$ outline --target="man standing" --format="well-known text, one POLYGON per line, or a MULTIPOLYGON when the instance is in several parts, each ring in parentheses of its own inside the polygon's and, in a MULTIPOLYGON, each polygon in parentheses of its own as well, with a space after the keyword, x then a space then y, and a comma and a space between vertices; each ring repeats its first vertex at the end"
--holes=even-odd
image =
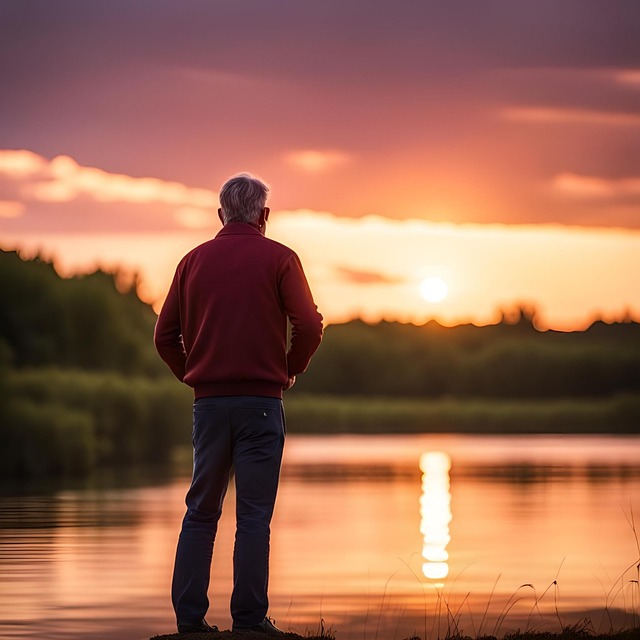
POLYGON ((209 604, 207 596, 214 540, 232 467, 236 476, 236 533, 233 562, 234 582, 231 603, 233 631, 283 634, 267 617, 270 524, 276 497, 285 432, 281 395, 307 367, 322 338, 322 317, 317 311, 298 256, 292 250, 264 236, 270 208, 265 207, 268 187, 256 178, 243 173, 228 180, 221 189, 219 215, 223 227, 215 238, 195 248, 181 260, 154 330, 157 351, 179 380, 194 388, 193 425, 194 464, 192 482, 186 497, 187 508, 178 542, 172 586, 172 600, 180 633, 216 631, 204 620, 209 604))

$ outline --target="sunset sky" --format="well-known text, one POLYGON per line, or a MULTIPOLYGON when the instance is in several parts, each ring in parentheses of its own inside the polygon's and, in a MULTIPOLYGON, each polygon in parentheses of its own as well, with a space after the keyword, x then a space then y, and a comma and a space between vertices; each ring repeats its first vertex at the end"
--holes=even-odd
POLYGON ((270 236, 291 245, 301 256, 318 303, 329 323, 356 317, 422 322, 434 317, 445 323, 497 321, 500 309, 523 303, 537 305, 541 326, 564 329, 581 328, 598 316, 612 320, 640 313, 640 4, 615 0, 504 0, 436 2, 327 0, 320 2, 245 0, 70 1, 5 0, 0 9, 0 247, 51 256, 65 276, 102 266, 140 272, 142 296, 160 304, 180 256, 218 231, 217 190, 230 174, 252 171, 272 185, 270 236), (436 277, 447 295, 436 301, 421 297, 421 282, 436 277))

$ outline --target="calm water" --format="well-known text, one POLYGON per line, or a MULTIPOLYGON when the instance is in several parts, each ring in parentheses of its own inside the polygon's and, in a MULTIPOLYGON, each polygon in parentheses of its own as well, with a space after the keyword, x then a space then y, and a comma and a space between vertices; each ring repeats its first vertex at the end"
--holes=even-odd
MULTIPOLYGON (((629 520, 633 511, 640 528, 640 438, 411 436, 359 437, 288 437, 272 542, 271 611, 279 626, 301 633, 317 630, 321 618, 343 639, 424 637, 435 638, 455 623, 467 634, 501 632, 514 628, 552 629, 588 615, 596 627, 609 628, 607 610, 617 623, 639 623, 638 546, 629 520)), ((0 499, 0 638, 142 639, 174 629, 168 593, 175 545, 190 471, 185 469, 163 479, 116 477, 84 486, 23 492, 5 487, 0 499)), ((233 495, 230 491, 215 550, 209 621, 227 629, 233 537, 233 495)))

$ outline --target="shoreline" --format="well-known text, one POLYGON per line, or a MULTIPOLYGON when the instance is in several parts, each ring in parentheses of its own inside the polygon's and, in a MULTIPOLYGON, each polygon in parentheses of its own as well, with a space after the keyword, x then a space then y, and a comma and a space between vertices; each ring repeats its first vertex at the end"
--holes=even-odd
MULTIPOLYGON (((523 631, 507 632, 499 636, 490 635, 472 636, 456 633, 449 630, 443 634, 426 640, 640 640, 640 627, 632 628, 604 634, 595 634, 583 628, 577 627, 568 627, 559 632, 539 631, 523 631)), ((148 640, 264 640, 265 635, 259 633, 239 634, 227 630, 213 633, 169 634, 152 636, 148 640)), ((315 636, 301 636, 297 634, 287 633, 281 636, 282 640, 336 640, 336 634, 327 633, 315 636)), ((417 635, 402 639, 404 640, 425 640, 417 635)), ((391 640, 384 637, 379 637, 376 633, 375 640, 391 640)), ((365 635, 365 640, 369 639, 365 635)))

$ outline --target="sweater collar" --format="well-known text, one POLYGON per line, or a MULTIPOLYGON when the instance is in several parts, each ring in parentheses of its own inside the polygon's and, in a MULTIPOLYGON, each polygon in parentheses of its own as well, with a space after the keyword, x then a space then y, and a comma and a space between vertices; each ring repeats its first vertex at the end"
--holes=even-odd
POLYGON ((255 227, 247 223, 237 222, 231 222, 224 225, 221 230, 217 233, 216 237, 220 236, 235 235, 255 235, 262 236, 259 230, 255 227))

